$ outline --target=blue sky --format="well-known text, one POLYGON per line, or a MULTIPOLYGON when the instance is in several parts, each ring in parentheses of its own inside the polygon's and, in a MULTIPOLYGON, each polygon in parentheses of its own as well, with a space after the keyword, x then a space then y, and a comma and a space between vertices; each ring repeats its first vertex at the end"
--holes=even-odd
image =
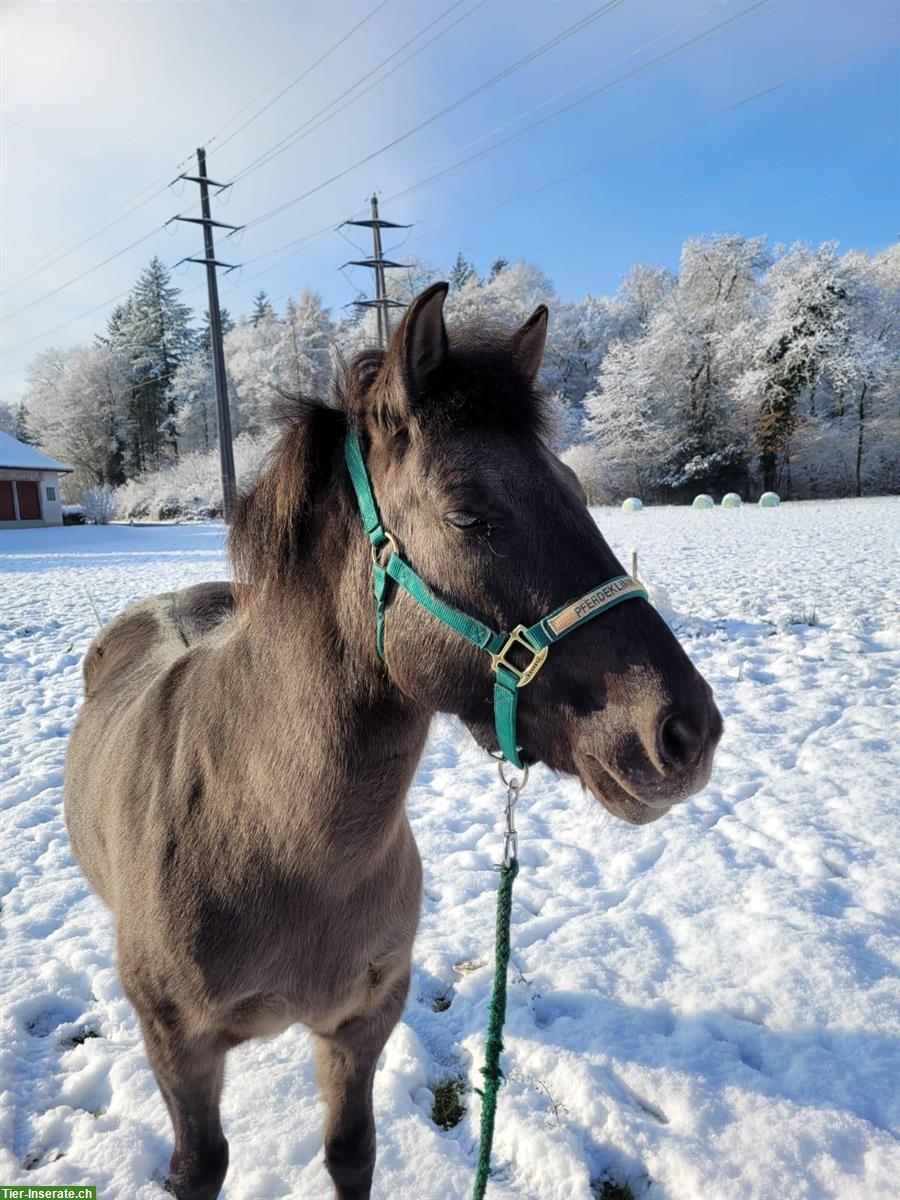
MULTIPOLYGON (((384 216, 414 225, 402 250, 448 270, 459 248, 481 268, 499 253, 543 266, 563 298, 611 291, 636 260, 676 266, 681 242, 693 234, 725 231, 880 249, 900 234, 898 198, 898 8, 887 0, 730 0, 485 0, 370 0, 348 3, 54 3, 14 0, 3 9, 2 286, 30 274, 40 256, 122 214, 119 204, 167 179, 198 144, 209 143, 209 174, 227 181, 334 98, 431 24, 389 67, 434 37, 435 42, 314 132, 238 182, 214 216, 249 223, 310 188, 314 194, 247 229, 239 243, 218 242, 219 258, 249 265, 222 281, 222 303, 237 315, 261 286, 277 301, 311 283, 336 310, 354 297, 353 283, 337 269, 357 252, 332 231, 287 256, 269 251, 349 217, 375 188, 384 197, 384 216), (596 19, 504 79, 328 186, 317 186, 419 124, 576 23, 605 8, 596 19), (580 99, 573 109, 396 201, 392 197, 580 99), (620 84, 619 77, 744 11, 749 15, 620 84), (343 38, 342 44, 297 84, 291 81, 343 38)), ((4 295, 2 397, 10 403, 23 391, 25 364, 41 348, 87 340, 104 326, 110 298, 127 289, 152 253, 169 263, 200 251, 197 226, 161 227, 174 212, 189 211, 191 186, 179 196, 167 190, 4 295)), ((206 306, 201 267, 189 266, 176 280, 199 310, 206 306)))

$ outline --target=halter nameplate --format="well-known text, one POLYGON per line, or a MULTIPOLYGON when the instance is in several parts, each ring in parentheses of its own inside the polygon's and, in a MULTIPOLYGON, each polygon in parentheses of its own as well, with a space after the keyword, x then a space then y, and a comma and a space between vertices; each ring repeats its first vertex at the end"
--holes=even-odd
POLYGON ((544 619, 542 625, 557 638, 568 632, 576 626, 609 607, 609 601, 619 601, 635 596, 646 598, 646 593, 642 586, 631 577, 623 576, 611 580, 571 603, 552 616, 544 619))
POLYGON ((437 597, 399 553, 395 539, 382 525, 356 431, 350 429, 345 440, 345 458, 365 530, 373 549, 373 587, 376 604, 376 648, 383 661, 383 630, 389 580, 401 587, 420 605, 475 646, 489 653, 494 674, 494 724, 499 749, 508 761, 520 769, 522 764, 516 739, 517 691, 531 682, 545 662, 550 644, 627 599, 648 599, 646 590, 633 578, 624 575, 608 580, 577 599, 568 602, 530 627, 518 625, 511 634, 498 632, 437 597), (531 656, 531 661, 521 668, 508 658, 514 647, 531 656))

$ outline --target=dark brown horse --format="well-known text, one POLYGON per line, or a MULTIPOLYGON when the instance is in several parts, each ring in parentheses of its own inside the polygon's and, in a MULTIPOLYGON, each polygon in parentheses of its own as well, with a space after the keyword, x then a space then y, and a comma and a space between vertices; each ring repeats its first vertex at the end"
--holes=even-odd
MULTIPOLYGON (((494 745, 489 659, 397 589, 390 600, 382 661, 376 653, 370 553, 341 449, 349 426, 357 430, 383 518, 419 575, 446 601, 500 630, 535 620, 622 570, 587 511, 579 485, 542 441, 543 404, 533 385, 544 348, 546 308, 510 336, 462 330, 449 341, 441 312, 447 285, 434 285, 411 305, 387 353, 362 354, 346 369, 332 406, 296 402, 265 474, 241 502, 230 536, 236 584, 213 583, 151 598, 128 609, 98 633, 84 664, 86 700, 70 742, 66 776, 66 817, 78 861, 117 919, 119 970, 175 1129, 169 1186, 180 1200, 207 1200, 218 1195, 229 1159, 218 1110, 226 1052, 241 1042, 301 1022, 314 1033, 326 1106, 325 1160, 340 1200, 369 1197, 375 1157, 372 1085, 376 1058, 403 1010, 420 904, 421 864, 403 806, 434 712, 455 713, 486 748, 494 745)), ((709 689, 651 605, 640 598, 623 604, 561 641, 521 698, 517 730, 524 758, 579 777, 609 811, 635 825, 651 821, 705 784, 722 725, 709 689)))

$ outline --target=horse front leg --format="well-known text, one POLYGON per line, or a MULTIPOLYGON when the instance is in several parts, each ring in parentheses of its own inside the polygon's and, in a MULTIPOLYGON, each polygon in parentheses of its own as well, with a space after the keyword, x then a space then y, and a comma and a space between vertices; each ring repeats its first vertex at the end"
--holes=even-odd
POLYGON ((369 1200, 376 1155, 376 1139, 372 1095, 375 1066, 380 1053, 402 1012, 410 978, 407 972, 395 982, 377 1010, 371 1016, 350 1019, 327 1036, 317 1035, 317 1061, 320 1087, 327 1106, 325 1134, 325 1164, 334 1184, 336 1200, 369 1200))
POLYGON ((231 1043, 221 1036, 208 1035, 197 1038, 186 1038, 178 1029, 177 1022, 162 1014, 141 1017, 141 1025, 148 1057, 171 1117, 175 1141, 166 1188, 179 1200, 215 1200, 219 1195, 228 1167, 228 1144, 221 1128, 219 1107, 223 1081, 225 1055, 231 1043))

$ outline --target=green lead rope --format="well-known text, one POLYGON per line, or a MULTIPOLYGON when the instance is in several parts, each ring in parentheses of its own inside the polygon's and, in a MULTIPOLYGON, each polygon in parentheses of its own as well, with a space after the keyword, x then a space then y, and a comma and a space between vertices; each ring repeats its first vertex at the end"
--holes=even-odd
POLYGON ((510 930, 513 884, 519 869, 517 860, 513 857, 508 865, 502 866, 498 896, 496 927, 495 972, 489 1009, 484 1068, 480 1069, 485 1081, 482 1096, 479 1155, 471 1200, 483 1200, 491 1168, 491 1155, 499 1088, 505 1079, 500 1066, 500 1056, 503 1049, 502 1034, 506 1013, 508 963, 510 955, 510 930))

